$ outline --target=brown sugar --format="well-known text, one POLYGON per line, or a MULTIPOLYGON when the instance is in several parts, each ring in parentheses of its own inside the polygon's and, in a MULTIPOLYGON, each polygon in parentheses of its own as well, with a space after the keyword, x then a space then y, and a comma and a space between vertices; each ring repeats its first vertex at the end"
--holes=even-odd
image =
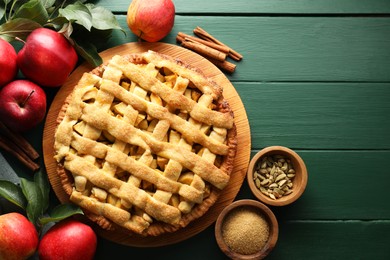
POLYGON ((258 210, 247 207, 239 207, 231 212, 226 218, 222 226, 222 235, 224 240, 230 249, 238 253, 247 255, 255 253, 262 249, 268 240, 269 234, 269 227, 268 223, 262 214, 258 210))

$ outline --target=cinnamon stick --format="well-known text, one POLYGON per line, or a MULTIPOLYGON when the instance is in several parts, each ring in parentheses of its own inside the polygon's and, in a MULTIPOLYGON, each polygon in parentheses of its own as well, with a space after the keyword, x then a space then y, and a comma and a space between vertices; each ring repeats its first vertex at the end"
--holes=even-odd
POLYGON ((201 55, 206 56, 209 58, 212 58, 221 62, 225 60, 227 56, 227 54, 207 46, 197 42, 183 41, 181 42, 181 46, 182 46, 189 49, 194 51, 201 55))
POLYGON ((210 63, 211 62, 219 68, 224 71, 230 73, 230 74, 234 72, 236 68, 236 65, 232 63, 225 60, 221 62, 221 61, 216 60, 212 59, 209 59, 210 63))
POLYGON ((4 123, 0 121, 0 134, 10 140, 23 150, 32 160, 35 160, 39 158, 39 154, 24 137, 20 134, 12 132, 4 123))
POLYGON ((229 57, 231 57, 233 59, 238 61, 242 59, 243 57, 241 54, 236 51, 220 41, 206 31, 200 27, 199 26, 194 29, 194 34, 203 39, 207 41, 213 42, 215 43, 226 47, 229 48, 229 57))
POLYGON ((39 158, 39 154, 21 134, 12 132, 4 123, 0 121, 0 148, 8 152, 30 169, 34 172, 40 168, 39 164, 34 161, 39 158))
POLYGON ((224 53, 228 54, 230 49, 228 47, 217 44, 213 42, 207 41, 203 39, 191 36, 186 34, 182 32, 179 32, 177 35, 177 41, 181 43, 183 41, 187 41, 198 42, 203 44, 207 46, 220 51, 224 53))
POLYGON ((11 154, 26 166, 31 170, 34 171, 38 170, 41 167, 36 163, 22 150, 16 145, 8 140, 1 136, 0 137, 0 147, 11 154))

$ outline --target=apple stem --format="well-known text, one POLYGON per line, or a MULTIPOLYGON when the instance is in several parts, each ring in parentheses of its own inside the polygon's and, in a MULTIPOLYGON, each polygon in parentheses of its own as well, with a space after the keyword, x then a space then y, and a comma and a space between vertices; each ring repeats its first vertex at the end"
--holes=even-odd
POLYGON ((143 31, 139 30, 140 34, 139 32, 138 38, 138 42, 142 42, 142 38, 141 38, 143 34, 143 31))
POLYGON ((27 102, 33 94, 35 91, 36 90, 32 90, 26 98, 21 105, 21 107, 24 107, 27 102))
POLYGON ((15 37, 16 40, 21 42, 25 44, 26 42, 20 38, 19 37, 15 37))

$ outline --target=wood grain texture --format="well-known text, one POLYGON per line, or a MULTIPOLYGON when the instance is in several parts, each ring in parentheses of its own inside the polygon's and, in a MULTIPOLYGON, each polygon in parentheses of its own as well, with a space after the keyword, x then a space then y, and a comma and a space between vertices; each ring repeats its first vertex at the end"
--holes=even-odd
MULTIPOLYGON (((388 207, 388 189, 389 171, 385 166, 390 160, 390 151, 353 151, 331 150, 326 151, 316 150, 295 150, 305 162, 308 172, 308 181, 306 189, 302 196, 290 206, 272 208, 280 221, 295 220, 331 220, 335 221, 342 220, 364 220, 368 221, 375 220, 390 220, 390 207, 388 207)), ((253 197, 250 193, 238 194, 238 198, 253 197)), ((241 189, 246 190, 246 185, 241 189)))
POLYGON ((388 246, 388 241, 390 241, 390 224, 379 221, 371 221, 367 222, 361 221, 312 221, 300 222, 290 221, 281 223, 281 228, 279 244, 281 250, 274 250, 267 259, 336 259, 344 258, 344 256, 351 259, 380 259, 382 260, 389 259, 390 254, 390 250, 388 246))
POLYGON ((288 147, 302 149, 390 149, 390 138, 386 138, 390 132, 390 83, 254 83, 236 82, 235 86, 246 108, 251 127, 253 149, 259 149, 263 147, 282 143, 288 147))
MULTIPOLYGON (((220 39, 244 54, 244 61, 237 63, 236 73, 226 76, 234 85, 246 109, 251 131, 252 155, 263 147, 271 145, 283 145, 294 148, 304 159, 309 171, 308 187, 302 197, 290 207, 272 208, 279 220, 280 233, 277 246, 268 259, 390 259, 390 210, 388 204, 388 184, 390 180, 390 172, 387 165, 390 160, 389 135, 390 44, 390 0, 280 0, 212 1, 174 0, 176 7, 175 25, 171 33, 161 41, 175 44, 175 36, 180 31, 190 34, 197 25, 201 26, 220 39)), ((100 237, 95 259, 130 258, 140 255, 146 259, 227 259, 217 248, 214 236, 214 227, 211 225, 203 231, 177 244, 145 249, 125 246, 100 237)), ((125 16, 130 0, 98 0, 93 2, 114 11, 127 36, 116 30, 111 38, 101 50, 137 40, 128 29, 125 16)), ((245 182, 234 200, 253 198, 245 182)), ((30 139, 35 145, 41 136, 39 129, 30 135, 30 139)), ((17 173, 29 176, 15 161, 13 166, 17 173)))
MULTIPOLYGON (((237 66, 236 71, 227 77, 232 81, 320 81, 333 82, 337 81, 390 82, 390 18, 382 17, 246 17, 219 17, 177 16, 173 30, 163 41, 169 43, 176 44, 175 37, 179 31, 189 34, 198 25, 205 29, 217 38, 242 54, 245 58, 240 62, 234 62, 237 66)), ((127 33, 126 37, 122 32, 115 31, 107 44, 109 48, 122 43, 138 41, 137 39, 128 29, 125 16, 117 16, 120 23, 127 33)))
MULTIPOLYGON (((220 197, 204 216, 191 223, 186 228, 181 229, 176 232, 155 237, 147 237, 129 236, 126 234, 120 234, 98 229, 99 234, 104 237, 122 244, 141 247, 160 246, 176 243, 195 235, 205 229, 214 222, 224 207, 232 202, 237 194, 245 178, 249 161, 251 145, 250 142, 250 130, 245 109, 234 87, 221 71, 208 61, 200 56, 181 47, 173 45, 161 43, 148 44, 146 43, 129 43, 105 51, 101 53, 102 58, 107 62, 113 55, 124 55, 136 52, 141 52, 148 51, 149 49, 178 58, 189 64, 202 70, 205 74, 224 88, 223 92, 224 96, 228 101, 235 115, 235 122, 237 129, 237 139, 238 145, 236 158, 233 171, 228 185, 222 192, 220 197)), ((54 153, 54 137, 56 126, 56 119, 65 99, 71 92, 84 72, 92 70, 86 63, 77 68, 58 92, 52 103, 46 119, 43 136, 43 151, 45 164, 49 179, 55 193, 59 200, 63 203, 70 201, 68 196, 62 188, 61 181, 57 173, 57 164, 53 157, 54 153)))
MULTIPOLYGON (((279 221, 279 238, 275 249, 267 256, 266 260, 313 259, 376 259, 385 260, 389 258, 390 254, 388 247, 388 241, 390 241, 390 225, 382 221, 279 221)), ((155 259, 156 257, 160 259, 181 260, 185 257, 187 259, 210 259, 223 260, 227 259, 219 249, 215 247, 214 227, 210 227, 201 233, 177 245, 148 249, 138 248, 126 247, 103 240, 97 249, 95 260, 104 260, 112 258, 114 254, 119 258, 131 258, 135 255, 140 256, 144 259, 155 259)))
MULTIPOLYGON (((202 0, 195 1, 191 0, 175 0, 176 14, 227 14, 225 13, 234 14, 346 14, 381 14, 390 12, 390 3, 386 0, 361 0, 357 1, 351 0, 297 0, 293 1, 289 0, 258 0, 230 1, 218 0, 214 1, 202 0)), ((128 6, 131 1, 106 1, 98 0, 98 4, 106 7, 115 12, 123 12, 127 10, 128 6)))

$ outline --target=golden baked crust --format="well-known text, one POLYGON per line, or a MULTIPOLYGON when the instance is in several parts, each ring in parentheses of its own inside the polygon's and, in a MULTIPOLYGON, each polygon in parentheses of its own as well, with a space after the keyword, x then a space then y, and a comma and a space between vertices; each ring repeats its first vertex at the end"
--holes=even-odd
POLYGON ((63 186, 71 201, 79 205, 88 217, 105 229, 118 229, 137 234, 157 236, 166 232, 172 232, 187 225, 204 214, 216 201, 221 190, 228 184, 229 176, 232 171, 236 150, 236 131, 232 112, 227 101, 222 96, 222 87, 205 77, 199 70, 185 64, 181 61, 152 51, 134 54, 125 57, 116 55, 106 64, 89 73, 84 74, 71 94, 66 100, 57 120, 58 126, 55 135, 55 158, 58 163, 58 170, 63 186))

